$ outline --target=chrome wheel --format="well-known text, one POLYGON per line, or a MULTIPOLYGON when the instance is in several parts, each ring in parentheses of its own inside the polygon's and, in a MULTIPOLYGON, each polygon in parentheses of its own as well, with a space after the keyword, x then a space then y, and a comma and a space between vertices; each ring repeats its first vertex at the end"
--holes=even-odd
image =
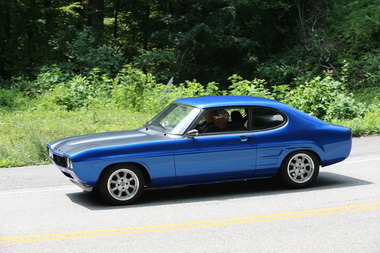
POLYGON ((139 179, 137 175, 132 171, 128 169, 120 169, 116 171, 109 177, 109 179, 107 185, 109 193, 116 199, 122 201, 128 200, 132 198, 137 192, 139 188, 139 179))
POLYGON ((99 182, 99 188, 100 192, 104 199, 113 204, 119 205, 122 204, 129 204, 135 201, 140 198, 142 194, 144 189, 145 179, 143 174, 140 169, 133 165, 129 164, 121 165, 116 165, 106 170, 102 176, 99 182))
POLYGON ((295 152, 289 155, 284 161, 280 171, 280 175, 284 183, 288 186, 294 188, 300 188, 308 186, 315 180, 319 172, 319 160, 315 154, 311 152, 307 151, 301 151, 299 152, 295 152))
POLYGON ((312 177, 314 170, 314 163, 311 157, 306 154, 302 153, 301 153, 292 157, 289 162, 287 168, 288 166, 288 174, 290 178, 291 179, 296 183, 303 183, 307 181, 312 177))

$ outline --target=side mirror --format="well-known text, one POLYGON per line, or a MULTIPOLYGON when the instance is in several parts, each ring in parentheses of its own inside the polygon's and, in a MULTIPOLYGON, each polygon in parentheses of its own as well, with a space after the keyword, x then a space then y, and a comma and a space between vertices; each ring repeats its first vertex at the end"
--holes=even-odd
POLYGON ((188 139, 189 138, 194 139, 194 137, 198 135, 198 130, 197 129, 193 129, 189 131, 188 131, 186 135, 188 139))

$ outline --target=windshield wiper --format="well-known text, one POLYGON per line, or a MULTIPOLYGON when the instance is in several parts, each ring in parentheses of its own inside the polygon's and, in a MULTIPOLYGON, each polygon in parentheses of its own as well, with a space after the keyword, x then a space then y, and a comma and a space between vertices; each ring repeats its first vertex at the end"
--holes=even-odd
POLYGON ((146 130, 148 130, 150 125, 150 123, 151 122, 147 121, 144 126, 146 130))
POLYGON ((149 130, 149 126, 157 126, 163 129, 163 132, 166 136, 166 132, 167 130, 161 123, 153 124, 149 121, 147 121, 144 126, 146 130, 149 130))
POLYGON ((159 125, 163 130, 164 134, 166 134, 166 130, 167 131, 165 127, 162 125, 160 124, 162 123, 158 123, 158 127, 159 125))

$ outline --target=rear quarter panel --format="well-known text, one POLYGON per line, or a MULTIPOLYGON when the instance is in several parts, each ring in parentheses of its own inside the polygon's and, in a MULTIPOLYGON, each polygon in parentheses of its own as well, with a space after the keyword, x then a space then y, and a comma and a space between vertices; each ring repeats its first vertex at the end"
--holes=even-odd
POLYGON ((287 123, 283 126, 277 129, 266 131, 262 131, 254 133, 254 138, 257 148, 257 159, 255 175, 258 177, 271 176, 276 175, 284 159, 291 153, 295 151, 306 150, 315 152, 319 156, 322 167, 336 163, 345 159, 349 156, 351 148, 351 130, 340 126, 329 124, 285 105, 281 110, 287 115, 288 119, 287 123))

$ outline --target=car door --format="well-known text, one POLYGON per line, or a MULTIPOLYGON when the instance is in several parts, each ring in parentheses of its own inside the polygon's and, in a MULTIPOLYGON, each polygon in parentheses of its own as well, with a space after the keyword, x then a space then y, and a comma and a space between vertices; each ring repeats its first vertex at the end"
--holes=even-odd
POLYGON ((243 133, 234 133, 198 136, 194 138, 176 140, 175 149, 175 164, 177 180, 179 184, 197 183, 248 178, 252 177, 254 173, 256 156, 256 147, 250 132, 243 133))
POLYGON ((277 174, 283 158, 285 148, 291 148, 289 141, 289 135, 284 128, 287 122, 286 114, 274 108, 264 107, 253 107, 251 110, 251 114, 253 137, 256 144, 257 150, 255 177, 262 177, 273 176, 277 174))
POLYGON ((215 108, 205 111, 204 118, 207 122, 201 120, 198 125, 200 130, 205 124, 213 124, 209 129, 214 129, 221 126, 221 119, 226 124, 224 129, 212 130, 211 131, 201 130, 198 136, 194 138, 187 138, 176 140, 175 147, 175 161, 176 175, 178 184, 198 183, 248 178, 252 177, 254 173, 256 156, 256 145, 253 140, 252 135, 244 125, 247 121, 247 117, 234 117, 238 114, 246 114, 248 108, 241 108, 215 108), (213 115, 215 121, 210 123, 210 115, 213 115))

